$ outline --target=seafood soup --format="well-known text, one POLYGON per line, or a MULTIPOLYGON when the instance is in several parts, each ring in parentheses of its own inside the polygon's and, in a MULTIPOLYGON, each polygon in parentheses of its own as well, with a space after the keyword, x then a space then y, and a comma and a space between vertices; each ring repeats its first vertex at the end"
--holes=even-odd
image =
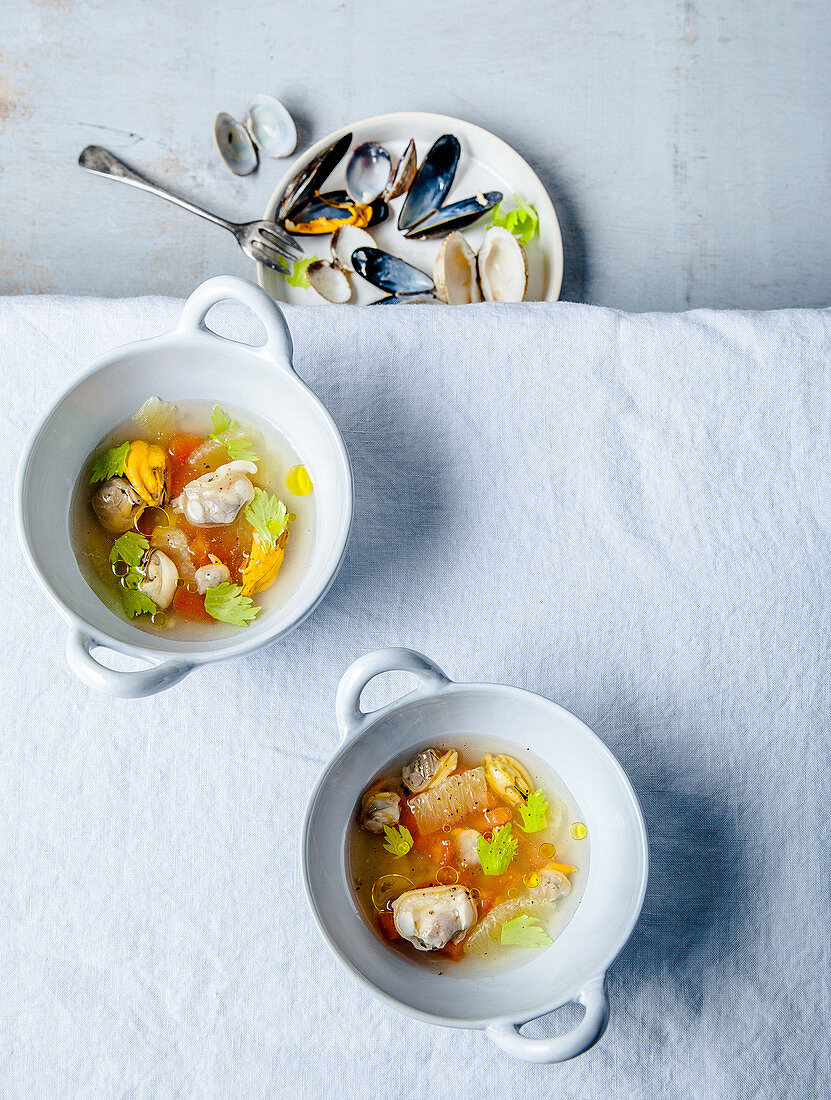
POLYGON ((286 440, 270 426, 241 411, 199 401, 183 401, 173 405, 152 397, 129 419, 117 426, 95 449, 79 474, 69 519, 72 544, 81 573, 100 599, 116 614, 148 633, 190 641, 222 637, 246 628, 257 616, 287 599, 300 582, 314 543, 315 510, 312 478, 286 440))
POLYGON ((587 880, 590 854, 586 825, 571 795, 558 776, 527 751, 518 759, 515 745, 505 753, 499 745, 472 738, 441 740, 395 761, 372 781, 359 800, 350 834, 348 858, 354 892, 362 915, 382 941, 408 959, 444 973, 479 975, 522 965, 551 944, 576 913, 587 880))

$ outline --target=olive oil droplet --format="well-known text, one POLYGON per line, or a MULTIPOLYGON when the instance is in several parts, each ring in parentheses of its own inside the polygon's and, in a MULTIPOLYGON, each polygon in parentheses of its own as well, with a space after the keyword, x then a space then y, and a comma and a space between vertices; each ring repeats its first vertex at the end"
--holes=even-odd
POLYGON ((587 829, 584 823, 580 822, 575 822, 570 826, 569 833, 570 837, 575 840, 581 840, 585 838, 587 834, 587 829))
POLYGON ((285 486, 289 493, 295 496, 301 497, 311 494, 313 490, 313 486, 312 481, 304 465, 295 465, 288 470, 284 479, 285 486))

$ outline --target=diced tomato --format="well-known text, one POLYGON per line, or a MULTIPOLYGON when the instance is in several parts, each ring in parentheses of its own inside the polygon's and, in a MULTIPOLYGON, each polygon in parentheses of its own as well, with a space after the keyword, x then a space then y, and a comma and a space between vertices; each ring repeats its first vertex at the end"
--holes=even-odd
POLYGON ((427 849, 428 857, 432 863, 438 866, 451 863, 454 851, 454 847, 453 843, 446 834, 439 832, 430 835, 430 843, 427 849))
POLYGON ((174 609, 193 620, 207 622, 214 622, 213 618, 204 609, 204 597, 200 594, 187 591, 185 586, 177 589, 172 602, 174 609))
POLYGON ((478 919, 483 919, 495 905, 496 899, 494 896, 479 893, 480 895, 476 902, 478 914, 478 919))
POLYGON ((513 819, 512 811, 507 806, 499 805, 484 812, 483 816, 486 820, 489 827, 494 827, 506 824, 513 819))
POLYGON ((464 942, 455 945, 451 940, 441 949, 442 953, 452 960, 457 961, 463 957, 464 953, 464 942))
POLYGON ((172 460, 177 463, 182 464, 186 463, 194 451, 205 442, 205 437, 196 434, 184 433, 173 435, 168 445, 168 453, 172 460))
POLYGON ((387 910, 378 914, 377 918, 378 924, 383 935, 389 940, 394 941, 402 938, 399 934, 395 927, 393 914, 387 910))

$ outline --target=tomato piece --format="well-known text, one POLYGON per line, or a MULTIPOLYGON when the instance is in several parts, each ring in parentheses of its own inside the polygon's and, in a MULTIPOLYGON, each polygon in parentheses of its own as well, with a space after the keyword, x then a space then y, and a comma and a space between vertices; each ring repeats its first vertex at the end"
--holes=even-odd
POLYGON ((485 811, 482 815, 490 828, 506 824, 513 819, 513 813, 507 806, 501 805, 485 811))
POLYGON ((451 940, 440 950, 445 956, 454 961, 458 961, 463 957, 465 948, 463 940, 461 943, 455 944, 451 940))
POLYGON ((385 911, 378 914, 377 921, 380 929, 382 933, 388 940, 393 941, 402 939, 395 926, 393 912, 385 911))
POLYGON ((478 918, 480 920, 486 916, 494 906, 496 902, 495 896, 483 894, 480 893, 480 895, 476 903, 477 904, 478 918))
POLYGON ((196 449, 205 442, 205 437, 190 433, 180 433, 171 437, 168 446, 168 454, 175 463, 185 464, 196 449))
POLYGON ((204 622, 214 622, 213 618, 204 609, 204 597, 197 593, 188 592, 186 587, 177 588, 172 601, 173 608, 182 615, 192 620, 204 622))

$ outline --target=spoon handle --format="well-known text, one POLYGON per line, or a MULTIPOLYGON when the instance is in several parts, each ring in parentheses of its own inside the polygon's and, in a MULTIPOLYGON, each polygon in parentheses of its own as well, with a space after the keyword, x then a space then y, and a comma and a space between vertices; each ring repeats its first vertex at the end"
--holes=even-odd
POLYGON ((134 186, 161 197, 193 213, 225 228, 232 232, 236 231, 235 225, 153 183, 130 168, 101 146, 89 145, 81 152, 78 163, 83 168, 93 173, 134 186))

